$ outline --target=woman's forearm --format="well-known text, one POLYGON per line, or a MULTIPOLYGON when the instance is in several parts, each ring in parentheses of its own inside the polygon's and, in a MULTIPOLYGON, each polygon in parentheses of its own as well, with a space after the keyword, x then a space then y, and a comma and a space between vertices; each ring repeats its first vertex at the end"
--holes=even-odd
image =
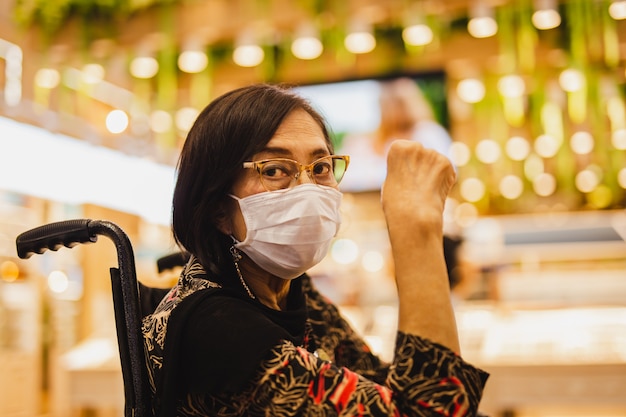
POLYGON ((382 190, 382 203, 391 244, 399 299, 399 330, 424 337, 446 346, 458 353, 459 345, 455 320, 450 298, 449 286, 443 251, 443 210, 446 197, 455 180, 455 173, 449 161, 442 155, 415 142, 397 141, 391 145, 388 156, 388 174, 382 190))
POLYGON ((399 301, 399 314, 398 329, 407 333, 419 335, 441 344, 458 353, 460 350, 455 318, 450 299, 448 279, 443 256, 443 248, 442 233, 433 227, 426 227, 415 230, 405 227, 398 226, 396 230, 390 231, 399 301))

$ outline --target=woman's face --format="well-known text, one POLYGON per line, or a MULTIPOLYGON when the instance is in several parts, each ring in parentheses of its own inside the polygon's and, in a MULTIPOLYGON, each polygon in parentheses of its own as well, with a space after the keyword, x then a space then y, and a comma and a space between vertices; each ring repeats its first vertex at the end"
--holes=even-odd
MULTIPOLYGON (((254 155, 250 160, 255 161, 274 158, 285 158, 294 160, 302 164, 308 164, 330 153, 323 131, 313 118, 305 111, 297 108, 286 117, 266 146, 262 151, 254 155)), ((225 220, 218 225, 224 234, 232 235, 239 241, 245 240, 246 234, 246 227, 237 201, 233 199, 227 210, 225 220)), ((233 186, 231 193, 240 198, 267 191, 260 181, 258 172, 254 169, 244 169, 243 174, 238 178, 233 186)), ((304 173, 298 179, 297 185, 312 182, 308 175, 304 173)))

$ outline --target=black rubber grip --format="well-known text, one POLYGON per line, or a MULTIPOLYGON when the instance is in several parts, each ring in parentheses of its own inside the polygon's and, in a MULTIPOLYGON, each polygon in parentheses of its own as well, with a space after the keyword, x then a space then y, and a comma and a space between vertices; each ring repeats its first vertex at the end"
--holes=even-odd
POLYGON ((31 229, 19 235, 16 239, 17 253, 20 258, 24 259, 28 258, 34 254, 40 254, 48 250, 56 251, 63 246, 70 248, 79 244, 96 242, 97 238, 96 234, 90 232, 89 227, 90 219, 79 219, 77 220, 69 220, 52 223, 31 229))

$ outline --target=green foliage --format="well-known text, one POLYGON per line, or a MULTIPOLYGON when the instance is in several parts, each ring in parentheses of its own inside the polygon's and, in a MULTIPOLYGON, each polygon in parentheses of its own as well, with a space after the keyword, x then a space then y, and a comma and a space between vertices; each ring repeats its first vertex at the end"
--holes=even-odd
POLYGON ((128 17, 136 12, 156 6, 180 2, 182 0, 15 0, 13 12, 16 22, 26 28, 39 28, 46 36, 51 37, 55 35, 68 23, 73 20, 78 20, 88 24, 96 20, 101 24, 113 26, 119 20, 128 17))

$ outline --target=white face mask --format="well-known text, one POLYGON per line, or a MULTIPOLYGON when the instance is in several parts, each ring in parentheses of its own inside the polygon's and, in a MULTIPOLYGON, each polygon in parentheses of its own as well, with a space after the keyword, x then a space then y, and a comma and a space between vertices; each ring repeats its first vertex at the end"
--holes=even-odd
POLYGON ((282 191, 265 192, 242 198, 230 195, 238 201, 247 229, 246 240, 235 244, 236 248, 241 250, 263 269, 283 279, 294 279, 321 261, 327 253, 332 239, 339 230, 341 221, 339 209, 342 195, 337 189, 311 184, 304 184, 282 191))

